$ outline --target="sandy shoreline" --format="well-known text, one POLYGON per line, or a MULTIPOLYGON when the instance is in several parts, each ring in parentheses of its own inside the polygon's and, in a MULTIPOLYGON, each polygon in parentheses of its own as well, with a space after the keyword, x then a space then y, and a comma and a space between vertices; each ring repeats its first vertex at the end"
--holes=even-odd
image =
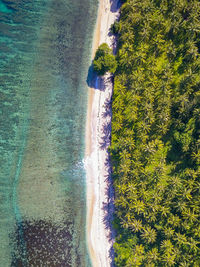
MULTIPOLYGON (((111 115, 110 103, 112 94, 113 86, 110 75, 109 74, 102 78, 95 78, 89 90, 89 95, 87 115, 86 136, 86 155, 85 162, 87 181, 87 238, 89 251, 93 267, 104 267, 111 266, 112 260, 110 256, 113 240, 111 231, 108 225, 106 226, 108 210, 110 199, 108 192, 109 183, 108 179, 110 170, 108 162, 108 154, 107 149, 110 143, 111 115)), ((113 45, 114 37, 109 35, 109 30, 111 25, 119 15, 119 11, 117 7, 118 0, 100 0, 96 27, 93 44, 92 56, 94 56, 96 50, 100 44, 106 42, 111 48, 113 45)))

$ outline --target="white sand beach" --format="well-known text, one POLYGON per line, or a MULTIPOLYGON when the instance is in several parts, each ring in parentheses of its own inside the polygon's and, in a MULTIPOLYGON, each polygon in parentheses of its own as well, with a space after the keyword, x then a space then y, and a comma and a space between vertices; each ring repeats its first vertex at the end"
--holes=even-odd
MULTIPOLYGON (((110 143, 111 119, 111 110, 110 105, 113 87, 110 74, 106 74, 103 78, 97 77, 93 84, 93 88, 89 88, 89 94, 87 120, 86 133, 86 157, 85 161, 87 180, 87 238, 89 251, 93 267, 104 267, 111 266, 112 261, 112 257, 110 257, 110 251, 112 247, 113 241, 111 230, 109 227, 106 227, 105 218, 107 214, 105 208, 109 202, 108 190, 109 182, 107 178, 110 170, 108 162, 108 152, 107 150, 110 143)), ((93 55, 100 44, 106 42, 109 46, 113 48, 113 43, 115 39, 111 34, 109 37, 109 29, 119 15, 119 9, 117 9, 118 0, 100 0, 95 34, 93 44, 93 55)))

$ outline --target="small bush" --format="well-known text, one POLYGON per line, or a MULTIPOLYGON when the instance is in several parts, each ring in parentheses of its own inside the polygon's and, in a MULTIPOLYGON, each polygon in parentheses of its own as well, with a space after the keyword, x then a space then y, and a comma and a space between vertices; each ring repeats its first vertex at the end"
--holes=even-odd
POLYGON ((113 56, 112 51, 106 43, 104 43, 100 45, 96 52, 95 57, 93 63, 94 71, 97 72, 98 75, 103 75, 107 72, 115 73, 117 66, 117 62, 114 55, 113 56))

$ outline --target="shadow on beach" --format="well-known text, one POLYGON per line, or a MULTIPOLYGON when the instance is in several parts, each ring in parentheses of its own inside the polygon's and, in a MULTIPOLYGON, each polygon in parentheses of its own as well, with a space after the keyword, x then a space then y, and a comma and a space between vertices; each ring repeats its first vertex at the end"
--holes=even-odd
POLYGON ((107 75, 106 73, 106 76, 98 76, 94 70, 93 67, 93 63, 92 63, 89 68, 88 71, 87 80, 86 80, 88 87, 98 90, 102 91, 104 92, 106 88, 106 85, 111 82, 112 83, 114 82, 114 78, 113 75, 107 75))
MULTIPOLYGON (((110 147, 111 137, 111 129, 112 107, 112 94, 110 94, 107 98, 104 103, 104 110, 102 114, 101 115, 102 118, 104 118, 105 122, 101 130, 101 140, 99 145, 101 150, 106 150, 106 155, 105 166, 106 170, 105 181, 107 185, 106 192, 107 197, 106 201, 103 203, 104 217, 104 223, 105 227, 109 232, 109 236, 107 236, 108 240, 113 244, 115 237, 115 232, 112 225, 112 222, 114 218, 114 190, 112 176, 112 169, 110 156, 108 150, 109 145, 110 147)), ((104 87, 106 88, 107 83, 113 83, 113 76, 103 77, 102 79, 104 87)), ((111 260, 111 267, 115 267, 114 260, 114 250, 113 245, 109 251, 109 255, 111 260)))
POLYGON ((103 86, 103 82, 101 77, 96 74, 93 68, 93 63, 92 63, 89 68, 88 70, 88 74, 86 82, 87 82, 88 87, 93 88, 98 90, 103 91, 105 90, 105 86, 103 86))
POLYGON ((113 13, 117 12, 121 6, 121 1, 119 0, 110 0, 111 5, 110 6, 110 11, 113 13))
MULTIPOLYGON (((101 150, 108 150, 109 145, 110 147, 111 137, 111 127, 112 109, 112 96, 110 96, 105 100, 104 105, 104 109, 105 109, 103 113, 101 114, 102 118, 106 119, 106 121, 103 126, 101 130, 101 137, 100 146, 101 150)), ((107 152, 108 154, 108 151, 107 152)))
MULTIPOLYGON (((106 162, 107 174, 105 177, 105 178, 107 185, 106 191, 107 199, 107 200, 104 204, 103 202, 104 218, 104 224, 107 230, 108 229, 109 230, 109 234, 107 237, 109 241, 113 244, 115 237, 115 232, 113 228, 112 224, 114 217, 114 190, 112 178, 112 170, 110 162, 110 156, 108 152, 106 162)), ((115 266, 114 261, 114 257, 115 255, 113 246, 112 246, 109 252, 109 256, 111 260, 111 265, 109 266, 113 267, 115 266)))
MULTIPOLYGON (((112 176, 112 169, 110 155, 108 151, 108 147, 110 146, 111 138, 111 129, 112 107, 112 94, 107 97, 107 98, 104 103, 104 111, 101 115, 101 117, 105 119, 105 121, 106 121, 101 130, 102 136, 100 144, 100 149, 102 150, 106 150, 106 158, 105 162, 106 172, 105 180, 107 185, 106 192, 107 198, 106 202, 103 203, 103 208, 105 216, 104 217, 104 223, 105 227, 109 230, 109 234, 108 238, 111 243, 113 244, 115 237, 115 232, 113 228, 112 224, 114 217, 114 190, 112 176)), ((109 255, 111 260, 111 267, 115 267, 114 260, 114 250, 113 245, 109 251, 109 255)), ((113 83, 113 77, 111 76, 106 79, 107 78, 104 78, 104 82, 105 88, 107 83, 113 83)))
MULTIPOLYGON (((112 170, 108 148, 110 146, 111 138, 111 129, 112 107, 112 93, 110 93, 104 102, 104 106, 103 111, 100 116, 105 122, 100 131, 101 139, 99 143, 99 149, 106 151, 106 160, 105 162, 106 174, 104 178, 107 185, 106 194, 107 198, 103 204, 104 215, 104 219, 103 219, 105 227, 109 231, 109 236, 107 236, 108 240, 113 244, 115 236, 115 232, 112 226, 112 222, 114 217, 114 191, 111 174, 112 174, 112 170)), ((107 86, 111 86, 113 83, 113 75, 108 75, 101 77, 97 76, 93 69, 93 66, 91 65, 88 71, 87 83, 89 87, 96 89, 94 90, 99 90, 103 92, 106 90, 107 86)), ((109 252, 109 256, 111 260, 111 267, 115 267, 114 260, 114 250, 113 245, 109 252)))

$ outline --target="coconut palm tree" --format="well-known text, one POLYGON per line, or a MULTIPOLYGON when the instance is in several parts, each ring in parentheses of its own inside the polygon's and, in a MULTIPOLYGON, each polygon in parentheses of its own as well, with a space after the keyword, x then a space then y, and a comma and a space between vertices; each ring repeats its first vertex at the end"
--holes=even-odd
POLYGON ((154 243, 156 241, 156 237, 157 235, 156 230, 150 227, 151 226, 147 226, 144 228, 143 229, 141 236, 144 240, 145 241, 148 243, 154 243))

